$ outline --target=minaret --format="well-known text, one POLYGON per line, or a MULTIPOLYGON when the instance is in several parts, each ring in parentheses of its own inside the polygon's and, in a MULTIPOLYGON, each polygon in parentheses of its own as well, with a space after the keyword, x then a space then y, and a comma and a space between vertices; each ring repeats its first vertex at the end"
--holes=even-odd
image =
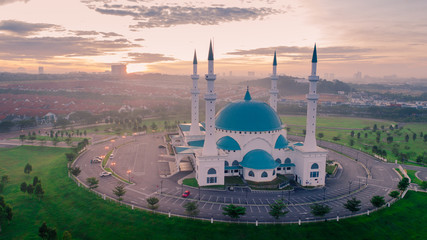
POLYGON ((215 135, 215 107, 216 95, 214 89, 214 81, 216 80, 216 76, 214 73, 214 60, 212 46, 212 40, 210 43, 208 61, 208 74, 204 75, 207 81, 207 91, 204 97, 206 103, 205 126, 205 138, 203 150, 202 155, 205 156, 214 156, 218 155, 216 144, 215 135))
POLYGON ((317 62, 317 57, 316 44, 315 44, 313 53, 312 62, 312 69, 311 74, 308 79, 309 79, 309 92, 307 95, 307 111, 306 130, 306 134, 304 144, 304 149, 307 151, 316 151, 317 148, 315 135, 316 125, 317 101, 320 96, 316 93, 317 87, 317 83, 320 77, 316 76, 317 62))
POLYGON ((277 82, 278 79, 277 74, 277 65, 276 54, 276 50, 274 53, 273 68, 273 72, 271 76, 271 81, 270 100, 270 105, 277 113, 277 101, 278 97, 277 82))
POLYGON ((192 97, 191 102, 191 126, 189 134, 192 136, 197 135, 201 135, 201 133, 199 125, 199 94, 200 92, 198 88, 198 82, 199 76, 197 73, 197 60, 196 51, 194 51, 193 68, 193 73, 191 77, 193 81, 193 86, 190 92, 192 97))

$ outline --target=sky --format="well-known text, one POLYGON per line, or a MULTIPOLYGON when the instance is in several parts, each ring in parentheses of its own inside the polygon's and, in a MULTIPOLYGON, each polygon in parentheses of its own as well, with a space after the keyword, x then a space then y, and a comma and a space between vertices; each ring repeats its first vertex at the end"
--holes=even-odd
POLYGON ((126 63, 128 72, 152 72, 168 74, 191 74, 193 53, 197 52, 200 75, 206 72, 209 41, 213 40, 215 60, 215 72, 219 74, 248 75, 249 70, 259 76, 271 75, 273 55, 277 50, 278 73, 302 77, 309 75, 312 50, 316 42, 318 53, 318 72, 321 77, 333 73, 336 78, 352 77, 358 71, 365 75, 380 77, 394 75, 401 77, 427 78, 427 0, 363 0, 353 1, 319 0, 219 0, 212 1, 171 0, 0 0, 0 71, 37 73, 39 66, 43 66, 46 73, 84 72, 102 72, 110 70, 110 64, 126 63))

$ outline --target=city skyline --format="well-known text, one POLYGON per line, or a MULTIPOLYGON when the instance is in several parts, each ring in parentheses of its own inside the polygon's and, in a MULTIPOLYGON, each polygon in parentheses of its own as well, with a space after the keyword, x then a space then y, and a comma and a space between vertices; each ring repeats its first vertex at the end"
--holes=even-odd
POLYGON ((351 77, 358 72, 372 76, 396 75, 400 77, 426 78, 427 74, 425 53, 427 49, 427 17, 424 13, 427 3, 423 1, 376 1, 338 2, 330 0, 314 1, 277 1, 271 0, 249 1, 219 1, 204 3, 188 1, 88 0, 57 1, 53 0, 1 0, 0 5, 0 71, 15 72, 19 69, 31 73, 37 73, 40 65, 46 73, 57 73, 81 71, 98 72, 109 70, 111 64, 125 63, 129 72, 156 72, 170 74, 191 74, 193 51, 197 51, 200 67, 199 72, 203 73, 207 71, 208 40, 213 39, 216 60, 215 71, 221 73, 233 72, 233 75, 247 75, 249 71, 264 76, 270 74, 273 54, 277 50, 278 73, 303 77, 310 72, 308 65, 313 45, 317 42, 320 68, 319 76, 332 72, 337 77, 351 77))

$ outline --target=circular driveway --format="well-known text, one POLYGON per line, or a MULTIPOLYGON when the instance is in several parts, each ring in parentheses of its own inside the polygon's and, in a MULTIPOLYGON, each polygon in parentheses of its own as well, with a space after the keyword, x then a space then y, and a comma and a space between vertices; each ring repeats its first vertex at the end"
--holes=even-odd
MULTIPOLYGON (((288 214, 280 220, 287 222, 312 219, 310 205, 316 202, 325 203, 331 207, 331 212, 325 216, 329 218, 351 214, 342 206, 349 198, 354 197, 362 201, 362 209, 358 212, 363 212, 373 208, 370 202, 372 196, 379 195, 384 196, 386 201, 392 200, 388 195, 391 190, 395 189, 399 180, 398 176, 393 170, 395 165, 377 161, 371 156, 350 148, 335 144, 322 141, 319 145, 336 151, 329 150, 328 159, 338 161, 341 166, 334 178, 326 178, 326 188, 307 189, 297 188, 291 191, 253 191, 245 187, 237 187, 232 191, 192 188, 178 184, 178 181, 192 172, 180 172, 168 178, 163 178, 165 163, 168 168, 166 151, 158 145, 164 145, 163 134, 148 135, 125 137, 127 138, 117 137, 114 142, 110 141, 93 145, 76 160, 74 165, 80 167, 82 171, 78 177, 80 181, 85 182, 87 177, 95 177, 99 179, 99 186, 95 191, 116 199, 112 191, 120 180, 112 176, 106 177, 98 177, 102 169, 100 164, 91 164, 90 160, 97 156, 104 155, 113 148, 114 157, 108 161, 107 167, 111 167, 113 171, 123 178, 130 180, 134 184, 126 184, 126 193, 124 197, 124 202, 141 207, 147 207, 146 198, 154 196, 159 199, 159 210, 163 212, 170 212, 174 214, 185 215, 185 211, 182 205, 188 201, 197 201, 200 209, 199 217, 229 220, 227 216, 222 215, 222 208, 231 203, 246 207, 246 215, 241 217, 241 221, 261 221, 270 222, 275 220, 269 215, 269 205, 282 198, 287 205, 288 214), (188 198, 181 198, 182 192, 189 189, 191 193, 188 198), (343 152, 346 156, 334 151, 343 152), (347 156, 359 159, 356 161, 347 156)), ((289 136, 291 140, 301 141, 298 136, 289 136)))

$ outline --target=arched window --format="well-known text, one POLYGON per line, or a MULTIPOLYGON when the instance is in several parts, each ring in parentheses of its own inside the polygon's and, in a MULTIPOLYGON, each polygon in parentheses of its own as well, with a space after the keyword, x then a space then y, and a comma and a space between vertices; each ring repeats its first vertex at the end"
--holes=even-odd
POLYGON ((273 177, 276 173, 275 170, 273 170, 273 177))
POLYGON ((285 164, 290 164, 291 163, 291 159, 290 158, 286 158, 285 160, 285 164))
POLYGON ((317 163, 313 163, 315 164, 312 164, 311 169, 319 169, 319 167, 317 163))
POLYGON ((253 177, 254 177, 254 172, 253 171, 249 171, 248 176, 253 177))
POLYGON ((235 159, 232 163, 232 166, 239 166, 239 162, 236 160, 235 159))
POLYGON ((275 161, 280 164, 281 164, 281 162, 280 158, 277 158, 275 161))
POLYGON ((216 170, 214 168, 210 168, 208 171, 208 174, 216 174, 216 170))
POLYGON ((228 161, 225 161, 225 167, 228 167, 229 165, 228 161))
POLYGON ((267 172, 264 171, 261 175, 262 179, 263 178, 269 177, 268 176, 267 172))

